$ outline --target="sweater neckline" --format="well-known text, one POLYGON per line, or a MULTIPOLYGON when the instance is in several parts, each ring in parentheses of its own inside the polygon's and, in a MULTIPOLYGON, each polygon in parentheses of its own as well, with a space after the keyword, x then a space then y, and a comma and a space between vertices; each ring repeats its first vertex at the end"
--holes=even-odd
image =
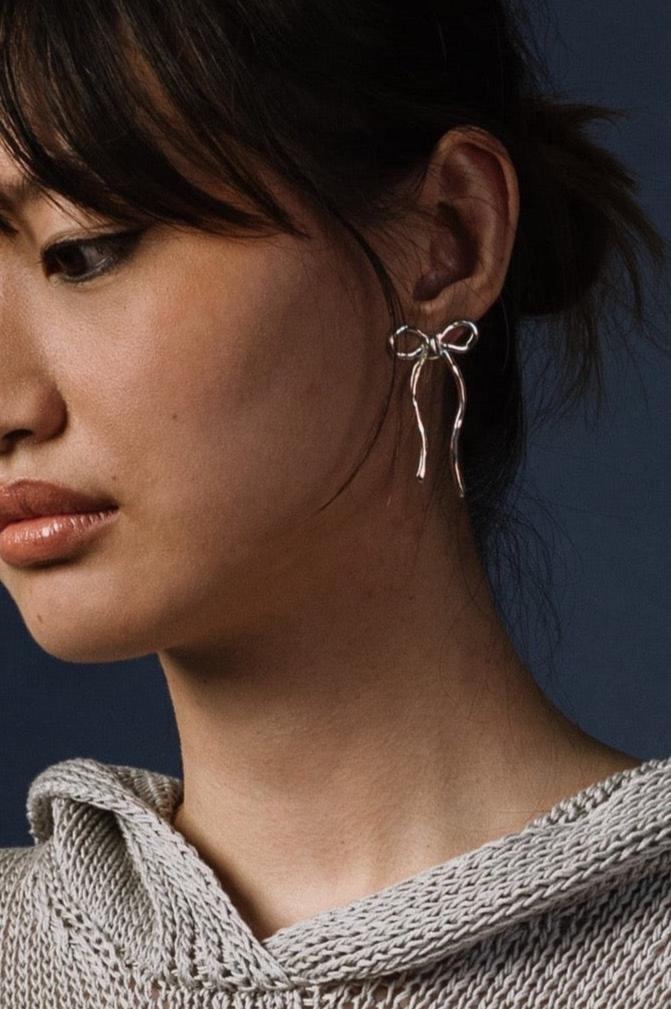
MULTIPOLYGON (((585 895, 591 900, 636 873, 644 873, 651 860, 671 853, 669 802, 671 795, 671 758, 653 759, 612 774, 563 799, 523 827, 346 904, 320 912, 261 939, 256 938, 209 865, 170 821, 183 797, 183 780, 148 769, 105 763, 82 756, 51 765, 31 782, 27 805, 30 827, 36 844, 50 841, 62 886, 72 885, 71 900, 78 892, 97 893, 91 874, 108 877, 112 870, 92 851, 91 837, 82 853, 81 824, 84 813, 118 823, 117 844, 137 876, 117 914, 133 922, 138 941, 116 951, 127 966, 190 984, 194 973, 209 984, 236 989, 240 984, 263 990, 317 983, 340 982, 426 966, 548 909, 560 913, 585 895)), ((97 928, 114 937, 108 888, 85 908, 97 928)))
MULTIPOLYGON (((434 931, 433 959, 438 946, 446 952, 466 948, 459 940, 467 938, 468 930, 491 912, 491 934, 526 917, 530 908, 552 907, 558 911, 572 903, 581 888, 596 896, 602 883, 609 889, 619 869, 631 869, 627 856, 636 829, 642 826, 646 831, 661 823, 670 835, 671 758, 649 759, 636 766, 615 772, 560 800, 519 829, 507 833, 360 898, 282 928, 260 941, 264 948, 295 969, 311 975, 319 963, 322 970, 324 953, 346 937, 350 946, 353 932, 361 937, 361 949, 351 956, 351 964, 336 956, 333 965, 333 981, 347 970, 351 977, 359 954, 375 960, 377 949, 370 941, 373 934, 381 947, 390 940, 412 949, 412 939, 434 931), (652 823, 649 816, 654 811, 645 799, 654 795, 660 774, 666 779, 667 805, 652 823), (566 859, 569 855, 576 885, 566 886, 566 859), (445 896, 451 897, 452 921, 443 917, 445 896), (519 899, 526 892, 534 896, 526 906, 519 899), (603 860, 606 856, 618 860, 608 867, 603 860), (442 889, 440 901, 433 898, 442 889)), ((418 965, 413 953, 399 956, 396 969, 418 965)), ((667 837, 667 850, 671 851, 671 836, 667 837)), ((646 843, 640 852, 644 863, 646 843)), ((478 927, 478 941, 484 936, 478 927)))

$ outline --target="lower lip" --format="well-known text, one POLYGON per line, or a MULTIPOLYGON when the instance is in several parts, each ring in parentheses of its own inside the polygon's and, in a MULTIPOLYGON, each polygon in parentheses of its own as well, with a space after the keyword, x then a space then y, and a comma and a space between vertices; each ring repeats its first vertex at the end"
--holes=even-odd
POLYGON ((43 561, 49 561, 61 558, 71 553, 73 549, 89 542, 114 520, 118 512, 118 508, 97 512, 45 516, 11 523, 0 534, 0 558, 8 564, 20 567, 43 561))

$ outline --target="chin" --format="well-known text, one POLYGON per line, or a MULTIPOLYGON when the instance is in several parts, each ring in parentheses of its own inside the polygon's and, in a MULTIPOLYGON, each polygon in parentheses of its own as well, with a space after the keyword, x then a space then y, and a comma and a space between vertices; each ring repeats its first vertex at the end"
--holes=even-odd
POLYGON ((22 614, 27 630, 39 647, 48 654, 64 662, 81 663, 109 663, 142 657, 156 650, 147 628, 131 624, 126 611, 116 614, 107 601, 98 613, 91 605, 79 610, 71 604, 56 612, 47 610, 41 606, 38 611, 29 609, 22 614))

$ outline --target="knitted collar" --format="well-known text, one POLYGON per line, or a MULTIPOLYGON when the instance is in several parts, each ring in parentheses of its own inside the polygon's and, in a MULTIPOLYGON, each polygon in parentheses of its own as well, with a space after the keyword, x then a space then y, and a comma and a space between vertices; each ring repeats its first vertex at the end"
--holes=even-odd
POLYGON ((550 909, 558 913, 651 871, 654 860, 671 858, 671 758, 650 760, 610 776, 561 801, 525 827, 348 904, 318 913, 260 940, 255 937, 210 868, 170 821, 182 797, 182 780, 158 772, 86 758, 68 759, 49 766, 34 778, 28 792, 27 814, 45 884, 45 902, 71 930, 82 929, 99 954, 111 957, 116 965, 177 984, 253 990, 374 978, 390 972, 422 968, 550 909))

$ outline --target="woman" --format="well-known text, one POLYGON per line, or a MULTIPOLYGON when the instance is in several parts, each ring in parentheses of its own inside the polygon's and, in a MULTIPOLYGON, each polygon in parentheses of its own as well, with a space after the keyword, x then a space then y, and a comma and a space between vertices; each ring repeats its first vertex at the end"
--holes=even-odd
POLYGON ((3 224, 0 387, 1 577, 42 649, 69 662, 106 662, 156 652, 164 670, 180 736, 184 779, 80 756, 48 767, 30 785, 27 810, 34 846, 1 852, 0 975, 5 1007, 442 1006, 660 1007, 669 1003, 671 759, 641 761, 590 737, 549 702, 513 646, 487 575, 525 434, 516 332, 523 317, 542 316, 557 323, 558 382, 568 399, 584 390, 598 363, 603 307, 618 251, 636 295, 640 284, 637 242, 662 264, 664 244, 639 207, 623 165, 587 135, 588 122, 609 110, 560 102, 541 90, 542 68, 520 24, 500 0, 429 3, 167 0, 1 0, 0 17, 3 224))

